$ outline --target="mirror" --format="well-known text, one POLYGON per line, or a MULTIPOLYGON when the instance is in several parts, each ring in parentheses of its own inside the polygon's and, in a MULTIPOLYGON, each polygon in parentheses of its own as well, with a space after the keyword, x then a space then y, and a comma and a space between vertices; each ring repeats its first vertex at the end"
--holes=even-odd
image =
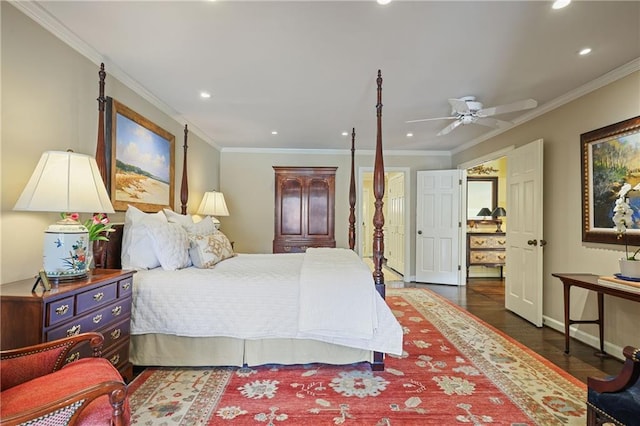
POLYGON ((482 208, 488 208, 491 212, 497 207, 498 191, 498 177, 467 177, 467 219, 478 218, 478 214, 482 208))

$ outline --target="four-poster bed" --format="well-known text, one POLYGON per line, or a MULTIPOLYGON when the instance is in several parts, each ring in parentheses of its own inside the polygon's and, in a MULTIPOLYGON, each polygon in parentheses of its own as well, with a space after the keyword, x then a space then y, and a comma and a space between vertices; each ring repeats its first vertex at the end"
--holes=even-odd
MULTIPOLYGON (((352 133, 350 189, 349 249, 309 249, 303 254, 239 254, 216 264, 214 269, 185 268, 165 271, 163 267, 138 271, 134 276, 134 284, 131 335, 131 362, 136 365, 192 366, 223 365, 297 364, 314 362, 334 364, 344 364, 366 361, 376 370, 384 369, 384 352, 402 354, 402 330, 384 301, 384 277, 382 271, 384 218, 382 212, 382 198, 384 194, 384 169, 382 157, 381 118, 382 76, 378 70, 377 81, 377 131, 374 178, 375 212, 374 216, 373 287, 370 270, 353 251, 355 244, 355 128, 352 133), (276 304, 275 310, 265 313, 256 312, 260 305, 276 304), (234 303, 242 304, 245 310, 239 315, 234 303), (254 329, 242 329, 246 321, 253 324, 254 329), (185 298, 190 290, 199 301, 185 298), (233 292, 241 297, 239 302, 232 301, 233 292), (204 285, 198 281, 205 275, 209 281, 204 285), (207 316, 199 317, 191 314, 205 311, 207 316), (295 330, 279 327, 288 322, 295 330), (330 298, 324 306, 318 300, 330 298)), ((127 231, 121 224, 97 254, 97 265, 104 268, 121 268, 121 261, 123 236, 127 231)), ((184 127, 184 154, 181 191, 181 213, 187 222, 191 220, 186 211, 188 196, 187 165, 187 143, 188 129, 184 127)), ((107 149, 103 131, 99 131, 96 158, 106 163, 107 149)), ((99 122, 103 122, 104 106, 104 66, 100 70, 99 122)), ((103 179, 109 176, 108 166, 104 165, 103 179)))

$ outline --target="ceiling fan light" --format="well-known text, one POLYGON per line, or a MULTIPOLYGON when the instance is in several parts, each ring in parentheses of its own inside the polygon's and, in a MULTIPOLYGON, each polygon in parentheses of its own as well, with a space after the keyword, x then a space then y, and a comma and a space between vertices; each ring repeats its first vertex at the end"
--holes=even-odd
POLYGON ((571 0, 557 0, 552 4, 552 8, 555 9, 561 9, 567 6, 571 3, 571 0))

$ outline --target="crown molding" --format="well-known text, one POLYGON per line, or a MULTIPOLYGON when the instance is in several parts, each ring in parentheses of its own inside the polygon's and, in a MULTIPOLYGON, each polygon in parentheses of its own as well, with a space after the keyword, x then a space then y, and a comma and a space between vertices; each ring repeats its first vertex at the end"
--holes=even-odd
POLYGON ((195 134, 213 147, 220 151, 220 147, 207 135, 194 124, 188 121, 179 113, 162 101, 104 56, 77 36, 55 18, 41 6, 34 1, 30 0, 19 1, 9 0, 12 5, 69 46, 98 66, 103 62, 109 75, 122 83, 178 123, 187 124, 190 132, 195 134))

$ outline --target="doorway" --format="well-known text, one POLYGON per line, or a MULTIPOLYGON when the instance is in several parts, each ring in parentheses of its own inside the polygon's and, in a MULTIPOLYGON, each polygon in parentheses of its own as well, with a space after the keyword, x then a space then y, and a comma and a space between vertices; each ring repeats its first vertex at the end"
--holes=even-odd
MULTIPOLYGON (((408 276, 407 272, 409 267, 406 254, 411 252, 408 247, 407 228, 410 224, 409 217, 409 168, 394 168, 385 168, 385 191, 383 199, 383 213, 385 221, 383 228, 384 236, 384 254, 385 262, 384 267, 389 269, 393 273, 399 275, 403 281, 408 276)), ((373 219, 375 198, 373 194, 373 168, 359 168, 358 195, 357 231, 356 235, 358 251, 363 259, 372 257, 373 219)))

